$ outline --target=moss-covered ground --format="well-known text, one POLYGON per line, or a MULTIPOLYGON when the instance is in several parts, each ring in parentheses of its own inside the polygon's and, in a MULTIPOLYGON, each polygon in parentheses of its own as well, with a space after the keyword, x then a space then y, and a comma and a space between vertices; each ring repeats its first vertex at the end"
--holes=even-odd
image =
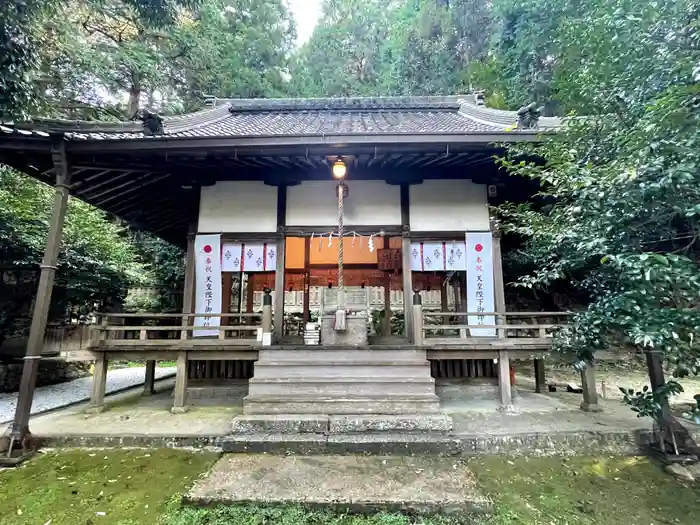
MULTIPOLYGON (((294 506, 262 507, 247 505, 194 509, 181 505, 180 498, 197 477, 206 472, 217 458, 216 454, 170 450, 122 450, 80 451, 46 452, 20 468, 0 471, 0 524, 5 525, 127 525, 138 524, 159 525, 407 525, 411 524, 442 525, 459 522, 473 523, 475 518, 463 516, 439 517, 414 517, 391 514, 356 516, 294 506)), ((487 457, 467 461, 463 465, 475 474, 480 490, 494 500, 494 514, 478 522, 486 525, 651 525, 671 524, 694 525, 700 522, 700 490, 697 486, 683 485, 663 472, 655 463, 643 458, 601 456, 566 458, 521 458, 487 457)))

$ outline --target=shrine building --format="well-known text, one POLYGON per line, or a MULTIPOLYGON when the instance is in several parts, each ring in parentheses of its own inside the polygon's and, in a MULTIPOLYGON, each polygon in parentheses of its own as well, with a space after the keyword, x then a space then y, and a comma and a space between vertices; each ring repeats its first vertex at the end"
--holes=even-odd
MULTIPOLYGON (((480 377, 493 381, 495 394, 506 411, 512 404, 511 359, 534 359, 538 391, 544 383, 541 359, 550 350, 552 333, 566 318, 563 312, 522 312, 506 310, 499 233, 494 227, 488 206, 506 201, 524 202, 538 189, 529 182, 511 177, 493 161, 505 143, 536 141, 561 125, 557 118, 538 118, 533 105, 516 112, 487 109, 477 95, 441 97, 398 97, 323 99, 212 100, 204 111, 163 118, 145 111, 133 122, 92 122, 38 119, 31 122, 0 125, 0 161, 56 188, 56 199, 27 355, 40 354, 68 194, 85 201, 133 226, 187 249, 186 272, 181 313, 101 311, 83 357, 96 361, 91 409, 103 410, 107 363, 116 360, 145 360, 151 384, 158 359, 178 362, 172 412, 185 412, 190 398, 226 388, 229 382, 248 381, 243 419, 275 415, 390 415, 441 414, 434 379, 480 377)), ((28 376, 22 386, 19 415, 33 387, 28 376)), ((36 364, 28 358, 25 369, 36 364)))

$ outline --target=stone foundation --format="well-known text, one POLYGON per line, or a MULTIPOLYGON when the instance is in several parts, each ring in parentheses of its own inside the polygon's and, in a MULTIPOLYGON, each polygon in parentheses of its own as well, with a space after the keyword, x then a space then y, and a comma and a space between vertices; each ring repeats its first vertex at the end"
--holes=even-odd
MULTIPOLYGON (((50 385, 69 381, 90 375, 90 363, 82 362, 68 362, 58 359, 42 359, 39 364, 39 368, 37 378, 37 387, 50 385)), ((7 363, 0 363, 0 392, 13 392, 18 390, 21 378, 23 365, 22 361, 7 363)))

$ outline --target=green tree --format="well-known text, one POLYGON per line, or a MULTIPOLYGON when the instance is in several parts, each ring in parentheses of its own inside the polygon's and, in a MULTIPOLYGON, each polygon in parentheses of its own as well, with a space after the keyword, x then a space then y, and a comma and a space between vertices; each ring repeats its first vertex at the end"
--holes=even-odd
POLYGON ((280 0, 242 0, 233 4, 224 0, 207 0, 202 3, 196 20, 180 25, 172 38, 179 48, 189 50, 176 62, 169 80, 180 97, 190 109, 198 109, 204 96, 214 96, 222 98, 283 96, 287 92, 288 62, 293 51, 296 34, 294 20, 285 3, 280 0))
MULTIPOLYGON (((51 308, 51 318, 62 320, 68 316, 85 314, 103 306, 118 306, 125 295, 130 283, 144 282, 144 267, 136 262, 136 254, 129 241, 127 230, 107 219, 104 213, 76 199, 70 199, 51 308)), ((0 166, 0 267, 3 277, 0 281, 0 343, 10 335, 21 333, 26 326, 21 322, 28 317, 38 281, 38 267, 44 250, 53 200, 53 192, 51 188, 13 170, 0 166)))
POLYGON ((540 180, 545 206, 506 206, 501 209, 511 229, 527 238, 527 255, 538 270, 521 280, 522 285, 540 287, 562 281, 577 284, 591 302, 555 340, 557 349, 577 355, 581 363, 589 362, 595 351, 613 345, 626 345, 646 354, 652 383, 651 392, 626 392, 627 399, 640 413, 653 415, 668 428, 670 421, 667 397, 681 388, 674 380, 666 384, 660 374, 660 361, 676 379, 700 373, 700 242, 700 68, 700 4, 695 0, 675 0, 658 4, 628 0, 591 0, 578 2, 577 15, 562 20, 553 90, 568 109, 586 117, 571 117, 565 129, 539 146, 511 147, 503 164, 514 174, 540 180), (530 161, 534 156, 544 159, 544 163, 530 161))
POLYGON ((124 88, 129 92, 128 112, 133 110, 144 87, 155 87, 158 69, 152 50, 155 40, 166 37, 166 30, 190 10, 197 7, 199 0, 128 0, 73 2, 22 0, 9 0, 0 4, 0 69, 3 73, 0 79, 0 118, 23 118, 32 113, 47 95, 55 94, 51 84, 59 78, 61 72, 70 72, 75 68, 82 72, 83 80, 102 76, 111 80, 104 85, 105 89, 124 88), (63 58, 64 68, 49 76, 41 67, 43 49, 56 50, 55 37, 73 37, 70 56, 63 58), (82 30, 87 34, 87 38, 80 39, 82 30))
POLYGON ((327 0, 323 5, 323 12, 311 38, 298 53, 291 71, 293 89, 297 95, 314 97, 380 95, 380 86, 385 80, 384 53, 397 2, 390 0, 327 0))
POLYGON ((0 4, 0 72, 0 119, 10 119, 24 116, 32 109, 35 94, 31 74, 38 66, 38 21, 45 3, 40 0, 9 0, 0 4))

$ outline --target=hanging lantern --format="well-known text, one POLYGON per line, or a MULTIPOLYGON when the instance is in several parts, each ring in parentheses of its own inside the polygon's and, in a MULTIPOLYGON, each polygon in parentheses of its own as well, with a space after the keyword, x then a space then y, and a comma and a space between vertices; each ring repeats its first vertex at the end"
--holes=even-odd
POLYGON ((333 176, 337 179, 343 179, 346 175, 347 171, 347 167, 345 163, 342 159, 338 158, 332 165, 332 170, 333 176))

